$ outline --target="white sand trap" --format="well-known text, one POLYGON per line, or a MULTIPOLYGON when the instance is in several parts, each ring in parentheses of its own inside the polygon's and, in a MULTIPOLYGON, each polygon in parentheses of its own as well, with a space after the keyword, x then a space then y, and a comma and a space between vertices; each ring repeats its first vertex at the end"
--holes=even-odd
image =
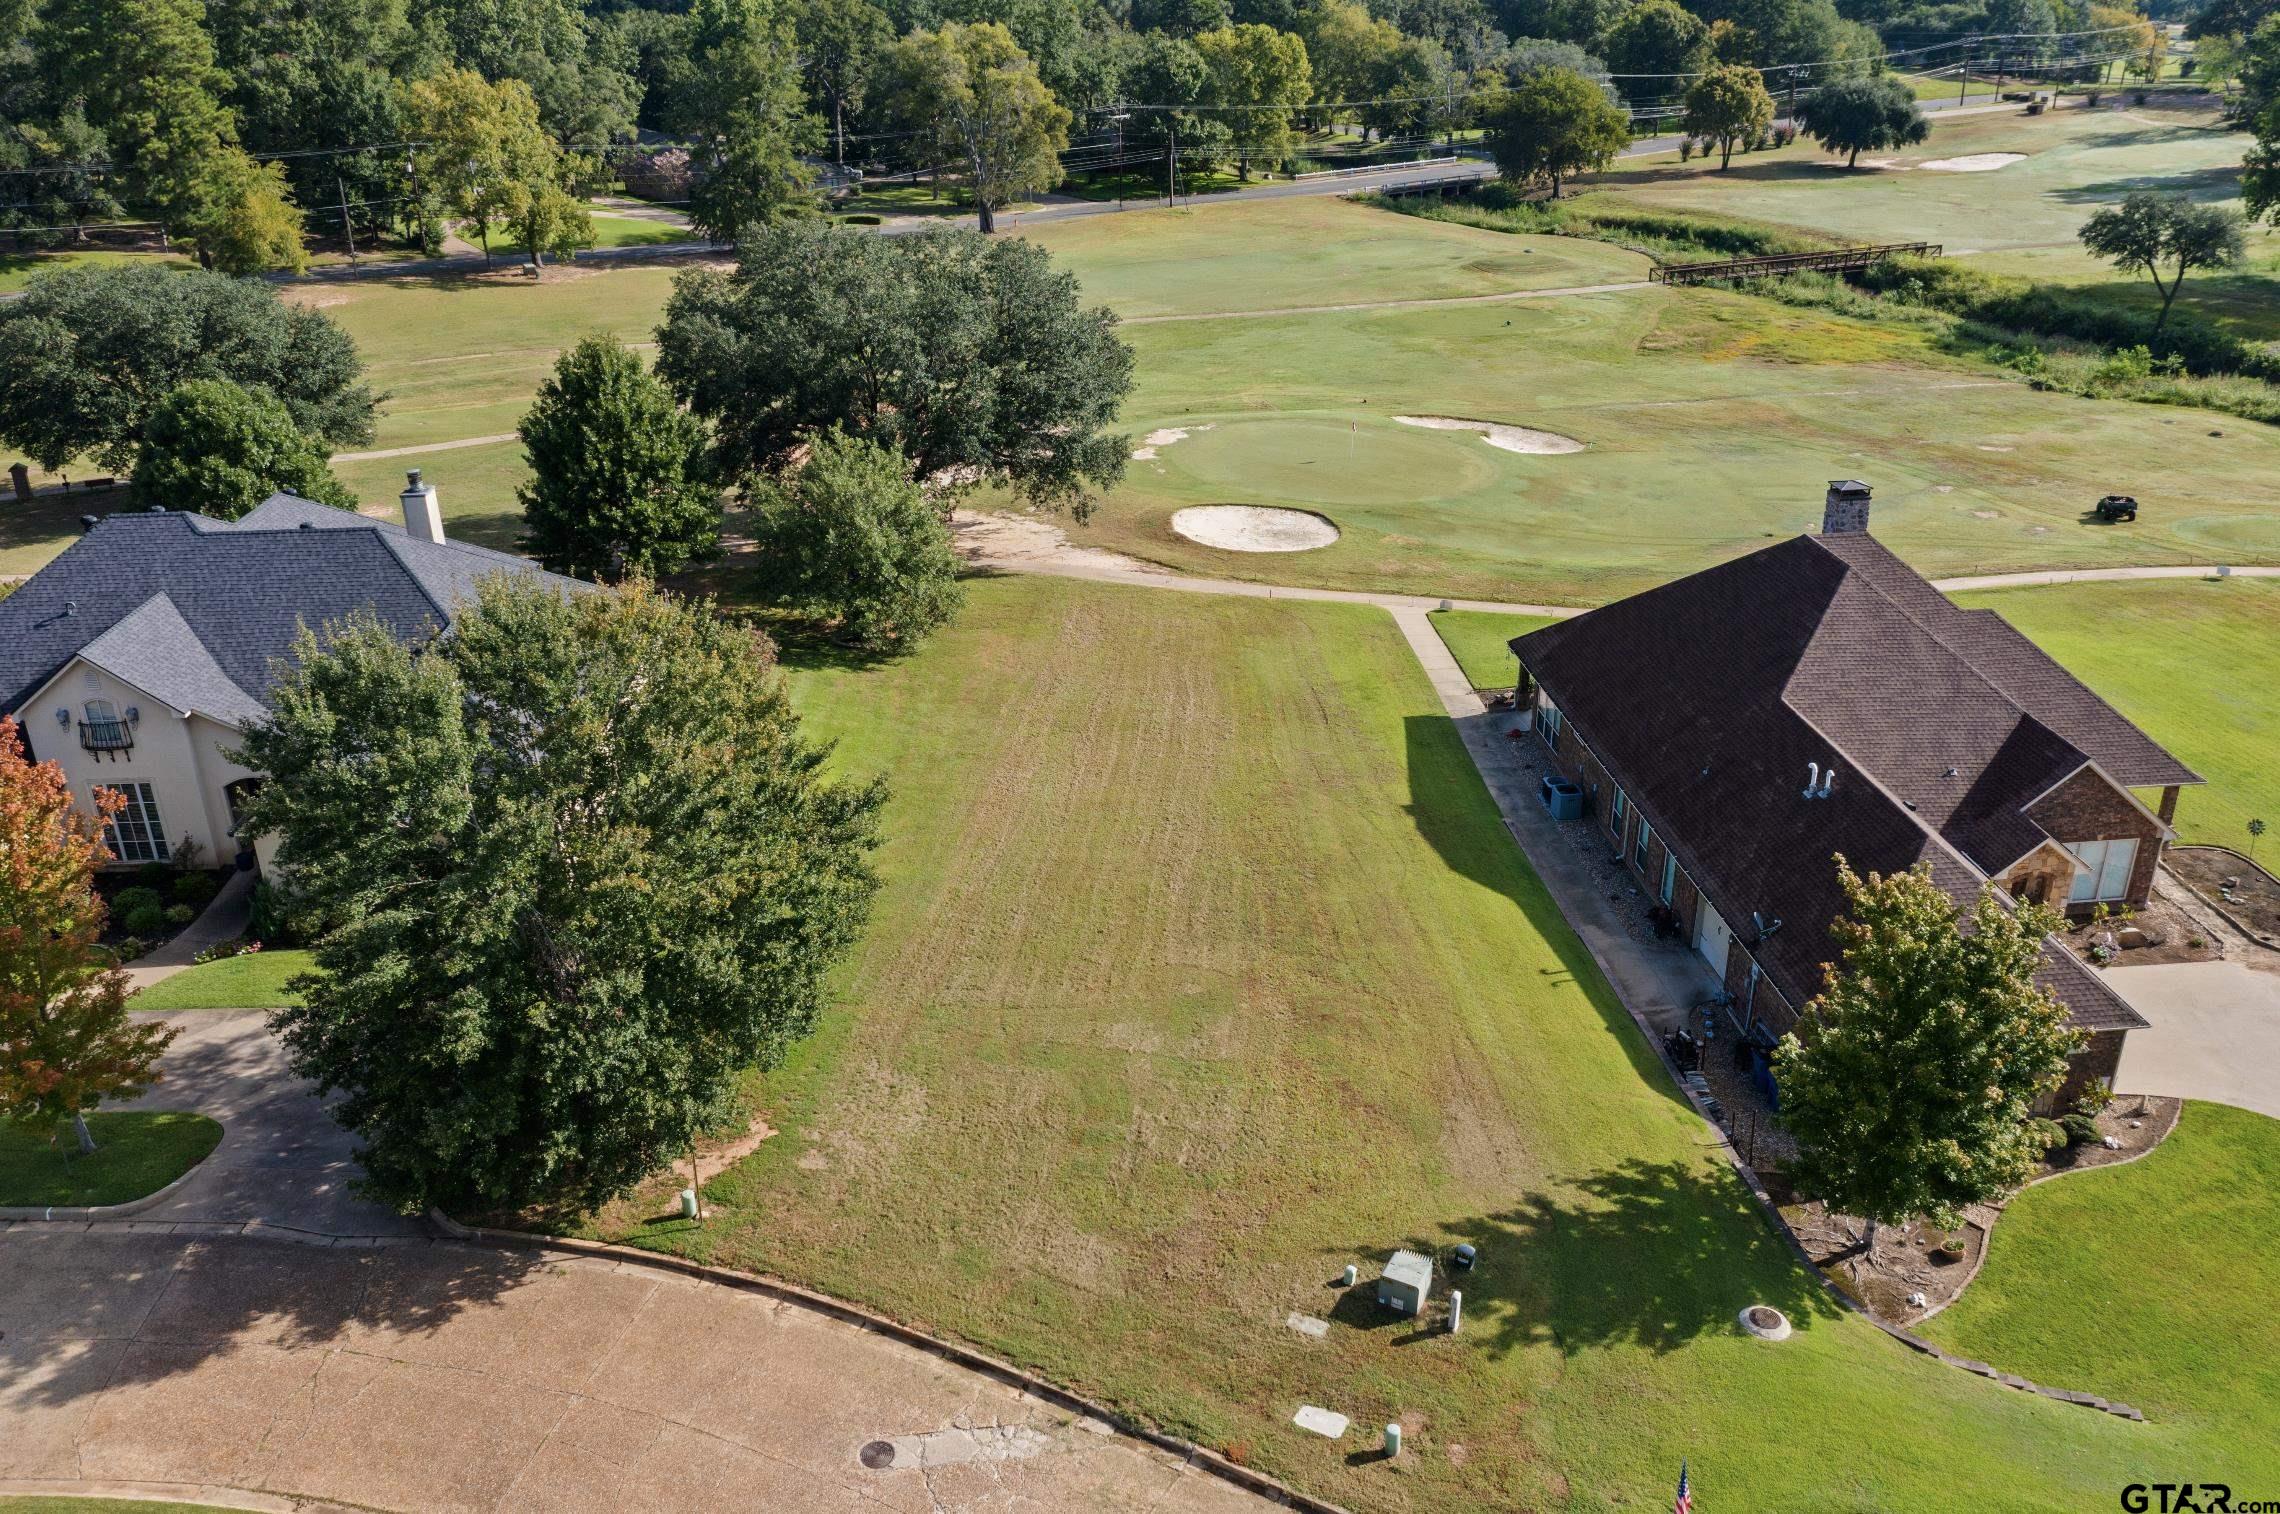
POLYGON ((1917 166, 1923 170, 1939 172, 1973 173, 1996 171, 2024 159, 2027 154, 2007 152, 1988 152, 1928 161, 1917 166))
POLYGON ((1181 508, 1170 520, 1175 533, 1200 544, 1225 550, 1262 553, 1307 551, 1329 546, 1339 539, 1339 531, 1327 518, 1304 510, 1252 506, 1216 505, 1181 508))
POLYGON ((1155 460, 1161 448, 1173 445, 1188 438, 1192 433, 1212 430, 1214 425, 1206 424, 1188 428, 1163 428, 1152 431, 1144 436, 1141 446, 1131 453, 1132 460, 1155 460))
POLYGON ((1536 455, 1554 455, 1575 453, 1584 450, 1584 443, 1564 435, 1504 424, 1452 417, 1398 415, 1393 418, 1401 424, 1430 429, 1478 432, 1490 446, 1516 453, 1536 455))

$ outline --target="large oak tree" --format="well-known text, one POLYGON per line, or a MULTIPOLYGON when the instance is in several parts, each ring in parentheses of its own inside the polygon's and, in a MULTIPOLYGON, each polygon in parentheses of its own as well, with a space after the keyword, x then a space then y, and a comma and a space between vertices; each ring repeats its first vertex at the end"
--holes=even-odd
POLYGON ((1005 483, 1037 502, 1082 504, 1087 491, 1116 482, 1125 467, 1127 439, 1108 431, 1132 382, 1133 354, 1117 336, 1113 312, 1080 306, 1076 282, 1032 242, 942 228, 887 238, 847 228, 781 225, 749 241, 734 276, 699 269, 679 276, 659 334, 658 372, 694 412, 713 421, 721 476, 730 482, 780 470, 834 424, 902 453, 920 481, 945 492, 985 481, 1005 483))
POLYGON ((417 651, 370 618, 302 637, 267 724, 248 733, 243 756, 270 777, 247 817, 254 831, 275 834, 322 972, 301 980, 306 1003, 274 1017, 296 1071, 345 1096, 336 1116, 361 1138, 366 1191, 409 1212, 431 1204, 478 1212, 545 1206, 585 1210, 626 1192, 723 1119, 742 1070, 773 1065, 816 1024, 828 970, 857 937, 876 883, 866 861, 881 793, 826 780, 823 748, 803 736, 764 638, 644 586, 573 594, 554 583, 491 578, 448 636, 417 651))

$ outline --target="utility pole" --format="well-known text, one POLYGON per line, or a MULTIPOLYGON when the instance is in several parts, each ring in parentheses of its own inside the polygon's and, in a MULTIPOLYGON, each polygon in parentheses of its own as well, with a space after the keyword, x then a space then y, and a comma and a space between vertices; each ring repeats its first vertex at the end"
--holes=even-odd
POLYGON ((1176 209, 1176 123, 1167 116, 1167 199, 1170 206, 1176 209))
POLYGON ((1959 76, 1959 91, 1957 103, 1959 107, 1964 105, 1972 62, 1971 45, 1967 40, 1965 57, 1959 76))
POLYGON ((345 183, 340 173, 336 169, 336 189, 339 195, 341 216, 349 261, 355 263, 357 256, 348 203, 345 196, 345 183))

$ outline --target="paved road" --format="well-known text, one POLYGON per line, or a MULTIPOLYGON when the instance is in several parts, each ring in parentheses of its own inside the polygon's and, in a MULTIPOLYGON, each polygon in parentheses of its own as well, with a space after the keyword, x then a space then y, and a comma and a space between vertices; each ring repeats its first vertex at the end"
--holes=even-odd
POLYGON ((246 1490, 399 1511, 901 1511, 1066 1510, 1239 1514, 1264 1502, 1147 1445, 913 1347, 762 1295, 595 1259, 500 1252, 445 1243, 326 1249, 244 1238, 19 1223, 0 1232, 0 1493, 246 1490))
POLYGON ((2192 1097, 2230 1104, 2280 1118, 2280 973, 2256 970, 2235 960, 2110 968, 2106 981, 2151 1023, 2151 1029, 2128 1036, 2116 1084, 2129 1091, 2192 1097))

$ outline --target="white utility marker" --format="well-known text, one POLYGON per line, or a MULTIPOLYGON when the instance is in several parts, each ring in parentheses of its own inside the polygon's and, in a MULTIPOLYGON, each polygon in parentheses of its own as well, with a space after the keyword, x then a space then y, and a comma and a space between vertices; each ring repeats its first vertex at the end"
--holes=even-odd
POLYGON ((1314 1405, 1302 1405, 1294 1416, 1293 1423, 1300 1428, 1333 1440, 1341 1439, 1351 1424, 1348 1416, 1314 1405))

